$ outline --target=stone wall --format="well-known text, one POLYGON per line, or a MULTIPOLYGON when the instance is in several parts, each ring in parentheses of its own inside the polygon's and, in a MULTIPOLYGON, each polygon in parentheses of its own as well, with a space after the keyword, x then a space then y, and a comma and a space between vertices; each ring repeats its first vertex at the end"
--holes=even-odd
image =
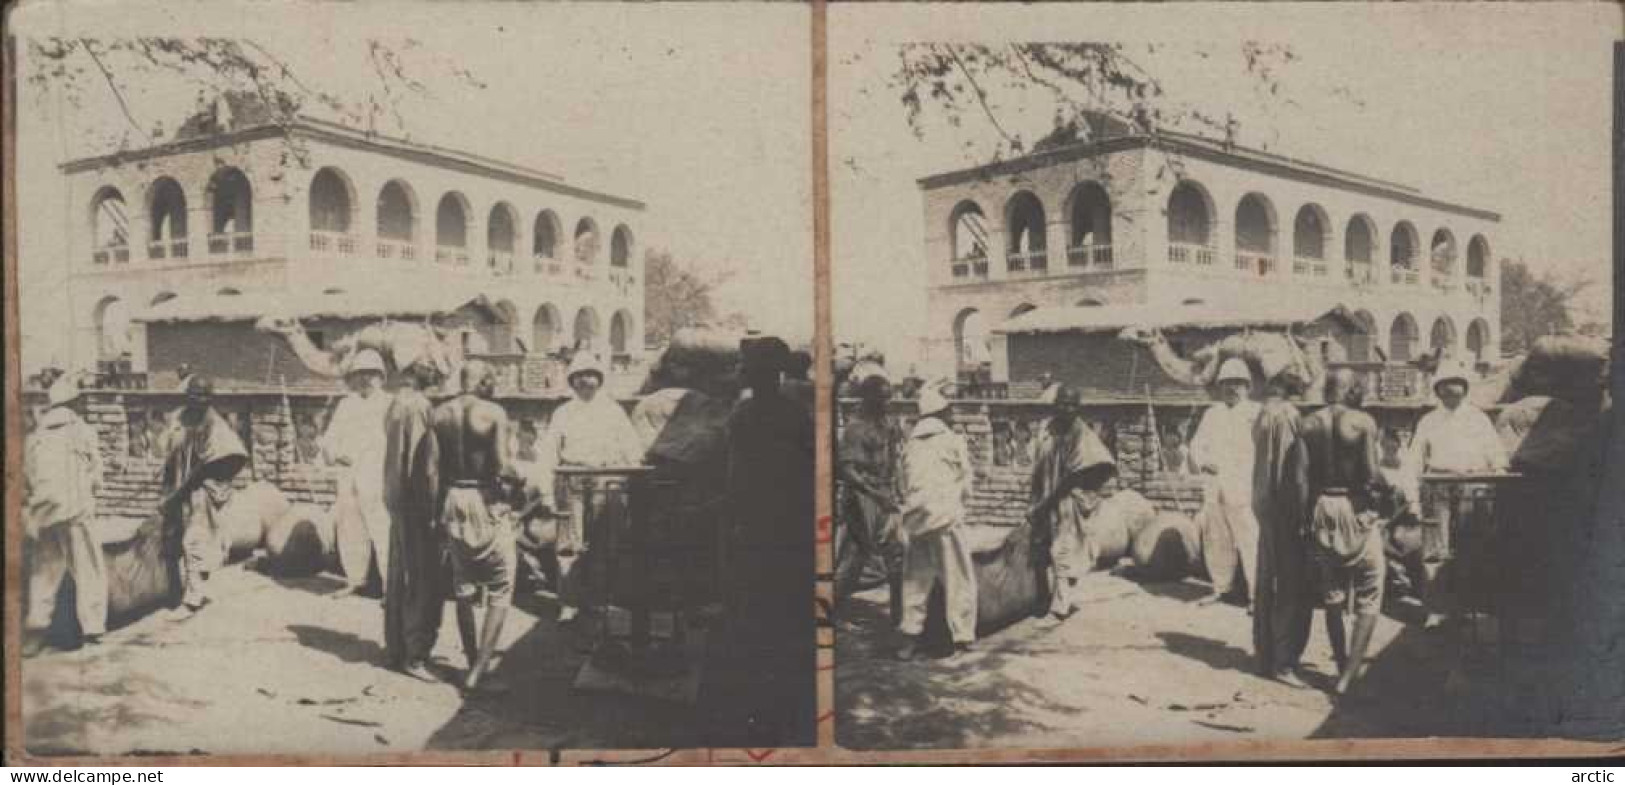
MULTIPOLYGON (((1159 508, 1194 515, 1203 503, 1203 479, 1170 463, 1172 452, 1163 449, 1179 440, 1188 442, 1205 407, 1188 405, 1085 404, 1083 416, 1116 458, 1119 474, 1107 490, 1130 488, 1142 494, 1159 508)), ((967 505, 971 521, 981 524, 1019 526, 1029 501, 1033 443, 1046 417, 1046 407, 1033 402, 1009 400, 989 401, 958 400, 952 403, 951 425, 966 438, 977 475, 973 494, 967 505)), ((1405 444, 1424 407, 1375 407, 1370 410, 1384 431, 1405 444)), ((889 411, 896 439, 903 439, 916 418, 914 401, 897 401, 889 411)), ((844 399, 838 407, 840 424, 852 416, 857 402, 844 399)))

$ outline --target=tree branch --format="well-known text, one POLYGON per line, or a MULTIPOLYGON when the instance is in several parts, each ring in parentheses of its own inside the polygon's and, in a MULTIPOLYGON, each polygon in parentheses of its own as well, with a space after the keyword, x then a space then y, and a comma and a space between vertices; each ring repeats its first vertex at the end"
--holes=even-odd
POLYGON ((993 126, 1013 148, 1021 148, 1020 140, 1005 130, 987 102, 985 91, 959 56, 953 45, 947 45, 945 49, 951 59, 970 84, 985 115, 993 126))
POLYGON ((145 136, 151 141, 155 141, 147 131, 141 127, 133 115, 127 102, 110 71, 95 51, 89 39, 80 38, 79 41, 83 49, 100 71, 110 90, 114 96, 125 118, 134 129, 145 136))

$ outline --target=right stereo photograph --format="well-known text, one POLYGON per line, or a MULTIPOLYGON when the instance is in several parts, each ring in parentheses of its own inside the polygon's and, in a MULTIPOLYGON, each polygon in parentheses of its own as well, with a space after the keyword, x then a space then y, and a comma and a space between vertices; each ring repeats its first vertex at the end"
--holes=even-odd
POLYGON ((1108 4, 1029 7, 834 5, 829 10, 829 101, 835 421, 836 739, 847 750, 1247 749, 1319 739, 1594 739, 1618 733, 1621 667, 1607 651, 1623 626, 1599 503, 1609 438, 1611 72, 1617 19, 1600 6, 1145 7, 1108 4))

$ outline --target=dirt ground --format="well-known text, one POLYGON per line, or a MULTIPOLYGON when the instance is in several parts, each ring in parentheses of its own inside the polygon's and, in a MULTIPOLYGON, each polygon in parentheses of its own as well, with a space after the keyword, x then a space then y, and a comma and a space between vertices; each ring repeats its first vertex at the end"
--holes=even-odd
POLYGON ((1087 579, 1082 611, 1057 628, 1029 619, 985 638, 964 656, 903 663, 891 657, 898 640, 886 617, 884 588, 860 594, 841 618, 837 634, 837 738, 842 747, 860 749, 979 748, 1062 748, 1317 738, 1546 735, 1561 718, 1550 702, 1552 676, 1529 664, 1516 665, 1473 647, 1463 659, 1466 683, 1446 689, 1448 667, 1460 647, 1452 636, 1384 617, 1373 641, 1375 658, 1355 694, 1334 702, 1328 690, 1336 674, 1319 613, 1306 661, 1309 689, 1295 689, 1253 674, 1250 618, 1245 608, 1228 604, 1198 605, 1208 588, 1200 582, 1140 583, 1118 574, 1099 573, 1087 579))
MULTIPOLYGON (((513 689, 500 698, 464 699, 450 683, 426 684, 383 667, 382 612, 377 598, 334 595, 342 586, 336 578, 279 579, 240 565, 224 569, 210 585, 215 601, 195 618, 177 624, 157 613, 107 635, 101 645, 74 651, 49 651, 25 662, 23 704, 27 749, 36 754, 229 753, 334 754, 451 749, 665 748, 699 746, 702 707, 638 697, 579 692, 571 688, 588 646, 578 634, 555 625, 556 605, 539 597, 518 597, 504 634, 507 653, 495 670, 513 689)), ((435 669, 449 680, 458 677, 465 665, 449 603, 435 654, 435 669)))

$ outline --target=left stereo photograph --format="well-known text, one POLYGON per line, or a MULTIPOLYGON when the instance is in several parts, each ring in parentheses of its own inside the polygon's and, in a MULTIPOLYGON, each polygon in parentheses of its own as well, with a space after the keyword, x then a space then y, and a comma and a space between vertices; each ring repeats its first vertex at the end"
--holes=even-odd
POLYGON ((806 5, 668 5, 207 4, 179 16, 157 5, 65 2, 12 9, 7 47, 14 79, 16 306, 6 328, 21 357, 9 401, 25 488, 7 489, 7 551, 22 558, 7 583, 8 636, 20 667, 21 739, 10 751, 28 756, 297 755, 304 760, 451 751, 802 747, 816 744, 811 52, 806 5))

